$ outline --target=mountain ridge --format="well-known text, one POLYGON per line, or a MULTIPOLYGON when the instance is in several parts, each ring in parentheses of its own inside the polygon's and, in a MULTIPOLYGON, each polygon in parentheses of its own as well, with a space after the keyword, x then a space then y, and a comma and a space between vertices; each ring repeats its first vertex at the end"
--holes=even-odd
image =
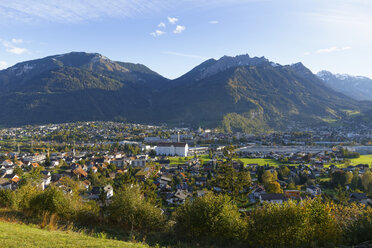
POLYGON ((346 74, 334 74, 328 71, 324 70, 317 73, 317 76, 322 79, 323 82, 329 87, 350 97, 356 100, 361 100, 359 101, 368 100, 372 101, 372 79, 368 77, 360 76, 354 76, 346 74))
POLYGON ((344 120, 346 111, 361 111, 357 101, 331 89, 300 62, 290 65, 281 65, 262 57, 251 57, 247 55, 229 56, 205 61, 177 79, 169 80, 143 65, 110 60, 105 56, 95 53, 73 52, 65 54, 50 56, 40 59, 22 62, 0 72, 0 103, 3 107, 0 111, 0 125, 16 125, 37 123, 88 120, 124 120, 136 122, 161 123, 180 125, 204 125, 214 127, 219 126, 228 131, 241 130, 245 132, 264 131, 273 128, 284 128, 289 122, 324 123, 324 119, 344 120))

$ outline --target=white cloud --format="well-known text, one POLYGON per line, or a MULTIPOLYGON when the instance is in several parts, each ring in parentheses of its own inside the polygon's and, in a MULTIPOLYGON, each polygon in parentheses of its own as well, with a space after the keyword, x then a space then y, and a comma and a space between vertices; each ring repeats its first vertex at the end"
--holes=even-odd
POLYGON ((174 29, 173 33, 178 34, 183 32, 186 28, 185 26, 177 25, 175 31, 174 29))
POLYGON ((12 42, 6 41, 7 40, 2 40, 2 43, 4 47, 5 47, 7 52, 15 54, 22 54, 28 51, 27 50, 26 48, 17 47, 14 43, 20 42, 18 41, 20 40, 16 40, 16 42, 14 42, 12 39, 12 42))
POLYGON ((0 70, 7 68, 8 63, 4 61, 0 61, 0 70))
POLYGON ((14 38, 10 41, 15 44, 19 44, 25 42, 21 39, 18 39, 14 38))
POLYGON ((176 23, 178 20, 178 18, 172 17, 168 17, 168 19, 169 23, 173 24, 177 24, 176 23))
POLYGON ((7 49, 7 51, 14 54, 19 54, 17 55, 22 54, 28 51, 27 50, 26 48, 14 47, 13 48, 7 49))
POLYGON ((311 54, 310 52, 305 52, 304 55, 307 56, 311 54))
POLYGON ((171 55, 185 57, 189 58, 193 58, 197 59, 206 60, 210 58, 207 57, 198 55, 188 54, 181 53, 169 51, 165 51, 161 53, 171 55))
POLYGON ((154 36, 152 37, 157 37, 165 34, 165 32, 160 30, 155 30, 155 31, 150 33, 150 35, 154 36))
POLYGON ((219 24, 219 21, 215 20, 211 21, 209 21, 209 24, 219 24))
POLYGON ((158 25, 159 28, 165 28, 166 26, 167 25, 163 22, 160 22, 158 25))
POLYGON ((349 46, 342 47, 332 46, 333 47, 325 48, 317 50, 317 53, 329 53, 343 51, 351 49, 351 47, 349 46))

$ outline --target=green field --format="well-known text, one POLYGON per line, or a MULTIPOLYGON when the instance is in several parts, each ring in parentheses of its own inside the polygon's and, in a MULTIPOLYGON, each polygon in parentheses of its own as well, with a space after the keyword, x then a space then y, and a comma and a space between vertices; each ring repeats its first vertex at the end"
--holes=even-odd
MULTIPOLYGON (((351 164, 350 165, 355 166, 359 164, 368 164, 371 168, 372 160, 372 155, 360 155, 360 158, 350 159, 351 164)), ((345 168, 349 165, 346 164, 335 164, 337 167, 341 168, 345 168)), ((325 167, 329 167, 330 165, 331 164, 326 164, 325 167)))
MULTIPOLYGON (((168 157, 169 161, 170 159, 170 164, 183 164, 189 160, 193 158, 194 158, 194 156, 182 157, 174 156, 176 157, 168 157), (185 159, 186 157, 186 161, 185 159)), ((208 161, 210 160, 209 155, 198 155, 198 158, 202 160, 204 160, 204 162, 208 161)))
MULTIPOLYGON (((243 162, 245 164, 243 165, 250 164, 257 164, 261 166, 268 164, 271 166, 279 166, 281 163, 273 159, 253 158, 255 159, 247 158, 237 158, 233 160, 239 160, 243 162)), ((170 159, 170 164, 183 164, 188 160, 193 158, 193 156, 189 156, 186 161, 185 158, 186 157, 168 157, 169 161, 170 159)), ((200 155, 197 157, 205 162, 206 162, 210 160, 209 155, 200 155)))
POLYGON ((367 164, 371 165, 372 163, 372 155, 361 155, 360 158, 350 159, 350 160, 353 166, 354 165, 363 164, 367 164))
POLYGON ((281 163, 273 159, 253 158, 255 159, 247 158, 240 158, 236 160, 240 160, 241 161, 245 164, 243 165, 252 164, 257 164, 261 166, 268 164, 271 166, 279 166, 281 163))
POLYGON ((121 247, 140 248, 149 247, 141 244, 131 243, 121 241, 91 237, 80 233, 56 231, 49 231, 22 224, 0 222, 0 247, 4 248, 13 247, 64 247, 121 247))

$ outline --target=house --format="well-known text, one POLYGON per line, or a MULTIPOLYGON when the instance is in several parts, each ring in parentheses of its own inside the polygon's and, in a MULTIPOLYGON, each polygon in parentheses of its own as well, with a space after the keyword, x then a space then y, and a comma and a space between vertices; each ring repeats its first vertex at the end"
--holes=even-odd
POLYGON ((150 177, 152 170, 152 168, 150 167, 146 167, 140 170, 135 174, 135 178, 140 181, 144 181, 149 177, 150 177))
POLYGON ((186 157, 188 154, 188 144, 186 143, 159 143, 157 147, 155 149, 157 155, 175 156, 179 156, 186 157))
POLYGON ((112 198, 114 194, 113 187, 110 185, 106 185, 103 189, 104 193, 106 194, 106 198, 107 200, 111 198, 111 196, 112 198))
POLYGON ((263 186, 258 185, 252 190, 252 195, 253 193, 254 197, 259 198, 261 194, 266 194, 266 192, 263 186))
POLYGON ((74 168, 73 173, 76 177, 77 176, 78 179, 87 177, 88 175, 89 174, 80 167, 79 167, 75 169, 74 168))
POLYGON ((83 186, 88 190, 91 184, 91 182, 87 180, 84 180, 82 183, 83 186))
POLYGON ((37 163, 31 163, 31 166, 34 168, 39 167, 39 164, 37 163))
POLYGON ((48 174, 42 174, 42 178, 41 187, 43 191, 51 182, 51 177, 50 172, 48 176, 48 174))
POLYGON ((352 202, 356 202, 361 203, 365 205, 368 205, 368 196, 367 198, 366 194, 362 193, 351 193, 350 196, 350 201, 352 202))
POLYGON ((10 189, 11 191, 12 187, 12 184, 8 178, 0 178, 0 189, 10 189))
POLYGON ((310 193, 312 196, 320 195, 321 193, 321 189, 317 186, 310 185, 312 186, 308 186, 306 189, 306 192, 310 193))
POLYGON ((167 203, 179 205, 184 203, 189 195, 185 190, 178 189, 171 198, 167 199, 167 203))
POLYGON ((300 199, 300 195, 301 191, 297 190, 286 190, 285 189, 284 194, 286 198, 295 199, 300 199))
POLYGON ((161 176, 160 180, 159 181, 159 186, 162 188, 166 187, 167 185, 171 183, 172 179, 169 178, 164 176, 161 176))
POLYGON ((207 183, 207 178, 205 177, 198 177, 197 179, 196 177, 195 184, 198 186, 202 186, 202 187, 206 185, 207 183))
POLYGON ((12 166, 13 164, 13 162, 12 161, 8 159, 8 160, 3 161, 1 165, 6 166, 12 166))
POLYGON ((114 192, 113 191, 113 187, 111 185, 107 185, 104 187, 93 187, 91 191, 89 197, 88 195, 88 199, 95 200, 101 199, 100 198, 100 197, 103 192, 106 196, 107 201, 109 199, 113 196, 114 192))
POLYGON ((272 203, 282 204, 286 199, 284 195, 282 194, 261 194, 259 198, 261 203, 265 202, 272 203))
POLYGON ((144 159, 135 159, 131 161, 131 165, 134 167, 145 167, 146 165, 146 160, 144 159))

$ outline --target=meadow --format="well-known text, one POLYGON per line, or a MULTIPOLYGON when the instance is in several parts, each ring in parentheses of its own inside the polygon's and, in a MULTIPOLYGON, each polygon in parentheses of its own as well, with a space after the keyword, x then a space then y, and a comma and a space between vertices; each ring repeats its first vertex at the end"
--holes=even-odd
POLYGON ((57 231, 50 231, 29 225, 5 222, 0 222, 0 245, 2 248, 25 247, 59 247, 63 248, 68 247, 112 247, 135 248, 144 248, 149 246, 137 243, 132 243, 115 240, 105 239, 103 234, 99 237, 94 237, 88 236, 82 233, 57 231))

